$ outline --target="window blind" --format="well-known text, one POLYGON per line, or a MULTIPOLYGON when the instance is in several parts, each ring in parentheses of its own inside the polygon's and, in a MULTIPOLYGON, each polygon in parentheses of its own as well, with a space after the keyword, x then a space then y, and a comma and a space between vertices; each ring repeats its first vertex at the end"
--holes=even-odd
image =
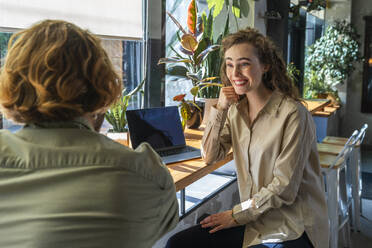
POLYGON ((45 19, 59 19, 71 22, 98 35, 115 36, 133 39, 141 39, 143 34, 142 29, 142 0, 49 0, 0 0, 0 27, 9 28, 23 29, 28 27, 35 23, 45 19))

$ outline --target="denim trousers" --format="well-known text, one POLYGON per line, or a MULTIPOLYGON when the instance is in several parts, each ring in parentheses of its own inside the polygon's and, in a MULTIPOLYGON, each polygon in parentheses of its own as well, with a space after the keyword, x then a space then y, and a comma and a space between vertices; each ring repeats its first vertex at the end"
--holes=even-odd
MULTIPOLYGON (((243 244, 245 226, 240 226, 227 229, 224 229, 212 234, 209 233, 210 228, 202 228, 201 225, 197 225, 174 234, 167 242, 166 248, 199 248, 197 247, 204 248, 208 247, 219 248, 241 248, 243 244)), ((304 232, 301 237, 295 240, 286 241, 278 243, 266 243, 250 246, 252 248, 312 248, 313 246, 305 232, 304 232)))

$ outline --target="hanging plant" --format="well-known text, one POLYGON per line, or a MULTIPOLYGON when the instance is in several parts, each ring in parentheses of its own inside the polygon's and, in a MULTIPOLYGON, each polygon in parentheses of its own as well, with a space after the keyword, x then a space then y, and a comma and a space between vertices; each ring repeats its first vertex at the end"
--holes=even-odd
POLYGON ((326 0, 308 0, 306 11, 309 12, 314 10, 318 10, 318 11, 326 8, 326 0))
POLYGON ((336 85, 340 83, 344 83, 345 79, 351 74, 354 69, 354 63, 362 60, 359 49, 360 47, 358 40, 359 36, 351 25, 345 21, 338 21, 333 24, 328 26, 324 35, 313 44, 307 48, 307 56, 305 60, 305 82, 306 96, 313 96, 315 92, 324 91, 331 91, 336 92, 336 85))

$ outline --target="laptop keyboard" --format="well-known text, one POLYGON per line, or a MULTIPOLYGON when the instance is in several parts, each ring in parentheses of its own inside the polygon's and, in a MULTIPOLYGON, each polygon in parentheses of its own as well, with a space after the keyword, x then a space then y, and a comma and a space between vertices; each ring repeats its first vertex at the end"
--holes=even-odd
POLYGON ((182 153, 190 152, 195 151, 195 148, 189 147, 182 147, 180 148, 176 148, 168 150, 158 151, 157 152, 161 157, 165 157, 167 156, 174 155, 182 153))

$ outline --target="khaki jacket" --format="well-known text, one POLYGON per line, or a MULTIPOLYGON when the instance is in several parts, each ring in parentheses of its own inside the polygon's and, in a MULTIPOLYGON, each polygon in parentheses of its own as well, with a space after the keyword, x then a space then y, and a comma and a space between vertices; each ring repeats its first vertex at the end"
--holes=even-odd
POLYGON ((0 130, 0 247, 13 248, 25 247, 30 248, 82 248, 86 247, 109 248, 127 248, 150 247, 163 235, 178 223, 178 205, 173 181, 168 170, 148 144, 143 144, 135 150, 123 146, 96 132, 83 120, 63 123, 48 123, 26 126, 15 134, 5 130, 0 130))
POLYGON ((328 247, 328 221, 324 187, 316 144, 315 126, 311 115, 302 104, 284 96, 275 90, 268 102, 257 116, 253 123, 249 126, 248 113, 248 103, 246 98, 231 106, 228 111, 219 111, 215 108, 212 109, 205 131, 202 144, 203 156, 207 163, 212 163, 225 157, 232 147, 236 166, 241 203, 233 207, 233 215, 239 224, 246 224, 243 247, 263 243, 277 242, 298 239, 305 230, 314 247, 328 247), (251 205, 252 198, 256 204, 251 205))

